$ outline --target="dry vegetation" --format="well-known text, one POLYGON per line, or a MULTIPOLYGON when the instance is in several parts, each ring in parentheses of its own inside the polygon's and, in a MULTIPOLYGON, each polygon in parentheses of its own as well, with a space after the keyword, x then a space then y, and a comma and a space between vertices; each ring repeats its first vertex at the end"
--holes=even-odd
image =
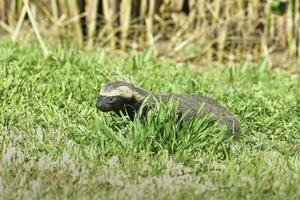
POLYGON ((300 4, 298 0, 181 0, 174 1, 166 0, 73 0, 0 0, 0 31, 10 33, 14 42, 22 35, 22 39, 33 35, 31 29, 36 33, 45 54, 48 54, 47 49, 44 45, 38 33, 47 38, 48 43, 62 41, 71 42, 88 49, 101 48, 139 51, 147 47, 152 47, 156 55, 170 57, 179 62, 194 62, 200 64, 215 62, 233 62, 246 59, 255 61, 265 56, 273 67, 296 69, 295 63, 299 60, 299 43, 300 33, 299 29, 300 17, 300 4))

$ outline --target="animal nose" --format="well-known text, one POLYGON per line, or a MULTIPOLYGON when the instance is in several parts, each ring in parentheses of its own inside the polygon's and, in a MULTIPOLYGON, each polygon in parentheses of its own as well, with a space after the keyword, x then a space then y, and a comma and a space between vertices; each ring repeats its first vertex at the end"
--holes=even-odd
POLYGON ((100 109, 103 107, 103 98, 100 96, 99 95, 97 102, 96 101, 96 106, 99 110, 100 109))
POLYGON ((102 106, 101 103, 97 101, 96 104, 96 106, 99 110, 102 106))
POLYGON ((107 112, 109 111, 109 107, 106 103, 105 98, 104 96, 99 96, 98 100, 97 101, 96 106, 99 110, 103 112, 107 112))

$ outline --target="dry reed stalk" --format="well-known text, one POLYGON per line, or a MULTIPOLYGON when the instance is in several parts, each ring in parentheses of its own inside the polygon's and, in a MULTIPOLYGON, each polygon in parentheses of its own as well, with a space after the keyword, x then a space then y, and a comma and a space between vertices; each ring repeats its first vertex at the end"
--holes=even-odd
POLYGON ((28 1, 28 6, 30 9, 30 11, 34 20, 36 23, 37 25, 37 8, 36 3, 30 3, 29 5, 29 0, 28 1))
POLYGON ((220 22, 225 20, 221 19, 218 19, 218 14, 216 11, 216 7, 213 0, 212 4, 210 4, 206 5, 207 12, 205 17, 207 18, 203 20, 206 20, 207 22, 205 23, 209 26, 205 29, 211 32, 210 36, 205 36, 210 38, 210 42, 206 45, 208 45, 208 57, 210 62, 216 58, 217 50, 217 46, 219 30, 219 23, 222 23, 220 22), (208 28, 209 27, 211 28, 208 28))
POLYGON ((295 25, 294 23, 295 27, 296 43, 296 54, 298 61, 299 63, 300 61, 300 11, 299 13, 300 9, 300 3, 299 1, 295 1, 295 25))
POLYGON ((51 0, 51 5, 52 13, 52 17, 54 22, 57 22, 59 17, 59 12, 57 2, 56 0, 51 0))
POLYGON ((204 1, 206 0, 199 0, 197 1, 196 1, 194 9, 195 11, 195 20, 196 18, 195 25, 196 27, 203 28, 204 25, 205 27, 205 20, 203 20, 205 15, 205 5, 204 1))
MULTIPOLYGON (((274 38, 274 35, 277 35, 275 34, 276 30, 276 16, 271 13, 269 8, 267 11, 269 13, 267 13, 269 17, 267 25, 269 29, 269 32, 268 37, 270 37, 274 38)), ((267 7, 270 8, 271 6, 272 0, 268 0, 267 3, 267 7)))
POLYGON ((6 0, 0 0, 0 20, 4 22, 6 22, 6 11, 7 5, 6 4, 6 0))
POLYGON ((29 5, 28 0, 23 0, 24 6, 25 7, 30 21, 36 35, 41 47, 43 54, 45 57, 49 56, 50 53, 43 41, 37 26, 37 24, 31 11, 29 5))
POLYGON ((193 27, 195 23, 196 18, 197 20, 196 15, 196 11, 195 6, 196 8, 196 2, 198 1, 194 0, 190 0, 189 3, 188 8, 189 6, 189 11, 190 11, 188 15, 188 23, 190 28, 194 28, 193 27))
POLYGON ((296 52, 296 57, 300 56, 299 55, 298 49, 299 47, 299 34, 300 20, 299 16, 300 14, 300 5, 299 1, 293 0, 291 2, 291 15, 292 23, 291 21, 292 27, 291 26, 292 31, 290 32, 292 32, 290 36, 293 41, 293 48, 291 49, 291 53, 296 52))
POLYGON ((224 58, 225 49, 227 38, 227 28, 226 26, 222 26, 220 27, 224 29, 221 31, 220 32, 217 39, 218 46, 217 53, 217 61, 222 62, 224 58))
POLYGON ((58 32, 60 31, 58 27, 59 17, 59 12, 57 2, 56 0, 51 0, 51 11, 52 15, 51 16, 53 24, 53 34, 55 39, 59 38, 60 33, 58 32))
POLYGON ((12 35, 13 29, 8 26, 7 24, 2 21, 0 21, 0 27, 2 27, 2 29, 3 29, 9 33, 10 35, 11 33, 12 35))
POLYGON ((15 26, 16 14, 16 1, 10 1, 8 4, 8 9, 7 14, 8 12, 7 21, 8 19, 8 24, 10 27, 14 27, 15 26))
MULTIPOLYGON (((227 29, 226 31, 227 27, 225 26, 221 26, 216 28, 217 34, 216 38, 217 52, 217 61, 219 61, 221 62, 223 58, 223 50, 225 46, 225 44, 224 44, 226 39, 227 29)), ((226 21, 227 19, 226 10, 225 12, 226 14, 222 16, 220 12, 221 6, 221 0, 215 0, 213 5, 214 7, 214 15, 212 23, 214 24, 218 24, 220 19, 222 19, 222 21, 226 21)), ((226 6, 223 8, 226 9, 226 6)))
POLYGON ((76 32, 78 31, 74 30, 74 26, 73 23, 69 23, 63 26, 61 25, 67 20, 68 20, 71 15, 72 15, 70 9, 72 8, 70 8, 68 3, 72 3, 74 1, 75 3, 75 0, 68 1, 64 0, 57 0, 59 7, 59 14, 60 16, 58 22, 59 31, 60 35, 59 36, 61 40, 65 40, 68 41, 71 39, 79 41, 78 40, 76 32))
POLYGON ((56 1, 58 8, 57 12, 58 16, 58 21, 56 23, 58 28, 58 32, 55 34, 58 34, 58 39, 62 39, 64 35, 67 35, 67 31, 68 27, 67 26, 61 27, 61 24, 68 18, 65 2, 65 0, 53 0, 56 1))
POLYGON ((293 5, 291 0, 290 3, 289 8, 288 10, 284 17, 284 24, 281 26, 284 27, 285 32, 284 36, 287 37, 285 38, 281 35, 281 43, 286 43, 287 43, 287 46, 289 50, 289 54, 291 52, 295 52, 296 48, 295 41, 296 38, 293 36, 295 35, 294 28, 293 9, 293 5), (286 38, 288 39, 287 40, 287 42, 286 42, 286 38))
POLYGON ((69 26, 67 25, 69 25, 76 22, 77 23, 80 25, 81 25, 79 22, 80 19, 87 16, 87 12, 85 12, 80 14, 70 17, 72 18, 66 19, 65 15, 58 20, 59 22, 58 21, 59 27, 69 26))
POLYGON ((27 11, 26 12, 26 8, 24 5, 23 7, 19 18, 15 29, 12 33, 12 37, 11 35, 13 43, 15 43, 20 32, 22 24, 23 24, 25 16, 27 11))
POLYGON ((116 0, 104 0, 102 1, 103 5, 103 9, 104 17, 106 25, 105 24, 108 35, 109 39, 110 37, 109 44, 110 48, 115 49, 115 45, 116 43, 115 39, 114 26, 114 16, 116 12, 115 13, 116 2, 117 4, 116 0))
POLYGON ((95 35, 97 23, 97 16, 98 0, 91 0, 87 1, 87 10, 86 8, 88 15, 87 14, 88 30, 88 40, 87 47, 88 49, 92 49, 93 48, 95 35))
POLYGON ((146 11, 147 13, 147 0, 141 0, 139 11, 140 22, 139 23, 140 26, 143 27, 139 32, 138 40, 139 46, 145 46, 145 33, 144 28, 145 20, 147 15, 146 11))
POLYGON ((140 11, 140 15, 142 19, 143 17, 143 20, 146 16, 147 6, 147 0, 141 0, 140 11))
POLYGON ((153 18, 155 7, 155 0, 149 0, 148 11, 147 16, 145 20, 146 26, 147 43, 147 45, 152 46, 154 46, 154 42, 153 29, 153 18))
POLYGON ((99 37, 103 38, 98 42, 101 44, 97 45, 102 47, 106 45, 107 44, 111 44, 111 41, 114 40, 115 40, 115 36, 119 31, 120 33, 120 28, 118 27, 114 28, 112 32, 110 32, 107 36, 108 31, 108 27, 106 26, 105 25, 99 33, 98 36, 99 37))
POLYGON ((120 45, 122 50, 125 50, 127 45, 126 46, 127 42, 128 31, 130 23, 130 18, 131 6, 132 4, 131 0, 123 0, 121 1, 120 10, 120 17, 121 35, 121 41, 120 45))
POLYGON ((77 42, 80 48, 81 46, 81 49, 84 45, 83 39, 83 35, 81 26, 80 21, 80 13, 77 4, 76 5, 76 0, 67 1, 67 4, 70 9, 70 15, 73 17, 67 22, 66 22, 59 27, 68 26, 71 22, 74 30, 75 28, 74 35, 75 36, 73 36, 77 42))
POLYGON ((183 6, 184 2, 184 0, 182 0, 172 1, 168 0, 168 4, 169 4, 168 6, 171 11, 175 11, 176 12, 181 10, 183 6))

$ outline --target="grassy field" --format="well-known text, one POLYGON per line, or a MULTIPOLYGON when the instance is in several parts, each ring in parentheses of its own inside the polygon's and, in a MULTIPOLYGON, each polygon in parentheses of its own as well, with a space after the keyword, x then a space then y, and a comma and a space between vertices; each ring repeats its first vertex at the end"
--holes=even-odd
POLYGON ((265 62, 255 65, 244 62, 239 65, 218 69, 212 66, 209 71, 196 72, 189 70, 187 65, 180 65, 170 61, 160 62, 152 58, 150 50, 134 57, 112 57, 100 52, 87 52, 59 46, 54 49, 54 58, 44 58, 37 45, 23 44, 16 46, 5 40, 0 40, 0 199, 100 199, 281 199, 300 199, 300 113, 299 76, 274 73, 267 70, 265 62), (172 113, 162 106, 156 112, 150 113, 149 119, 145 125, 109 114, 97 112, 95 105, 100 84, 115 80, 121 75, 148 89, 157 92, 192 93, 203 93, 217 100, 235 113, 242 123, 242 136, 239 142, 228 140, 220 144, 220 135, 208 121, 199 120, 200 132, 196 132, 195 126, 188 130, 178 131, 172 119, 172 113))

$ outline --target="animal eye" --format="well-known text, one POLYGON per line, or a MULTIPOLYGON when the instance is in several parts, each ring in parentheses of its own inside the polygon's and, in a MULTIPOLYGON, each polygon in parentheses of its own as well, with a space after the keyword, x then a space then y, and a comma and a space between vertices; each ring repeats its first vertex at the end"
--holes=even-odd
POLYGON ((107 102, 109 103, 113 103, 115 100, 115 98, 113 97, 107 97, 107 102))

